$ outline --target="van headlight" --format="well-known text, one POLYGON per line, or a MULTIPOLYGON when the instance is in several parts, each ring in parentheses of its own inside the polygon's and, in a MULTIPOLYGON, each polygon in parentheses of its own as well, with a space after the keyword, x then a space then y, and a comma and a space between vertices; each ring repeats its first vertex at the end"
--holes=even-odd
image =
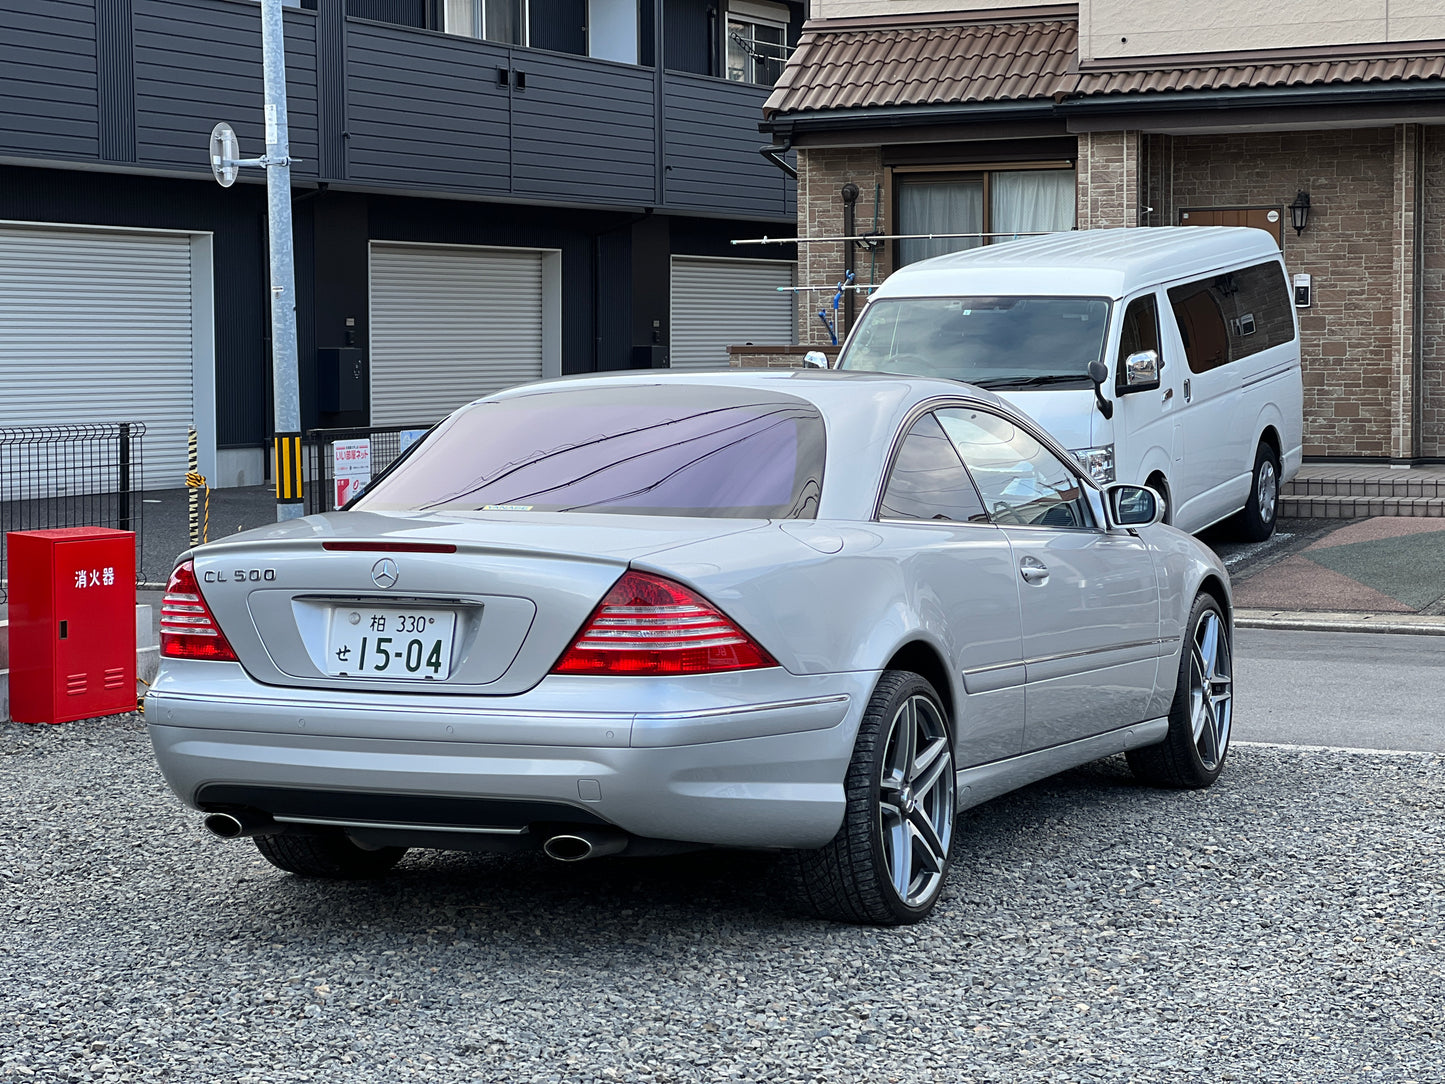
POLYGON ((1101 487, 1115 482, 1115 445, 1109 444, 1099 447, 1072 449, 1071 453, 1081 465, 1101 487))

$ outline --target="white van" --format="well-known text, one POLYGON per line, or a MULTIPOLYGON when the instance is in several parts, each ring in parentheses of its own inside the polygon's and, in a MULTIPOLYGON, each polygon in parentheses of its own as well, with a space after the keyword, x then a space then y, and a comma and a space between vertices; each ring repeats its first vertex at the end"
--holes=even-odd
POLYGON ((1165 496, 1168 522, 1193 533, 1232 516, 1240 537, 1261 541, 1274 531, 1280 486, 1297 474, 1302 459, 1302 388, 1298 326, 1282 259, 1274 240, 1262 230, 1240 227, 1163 227, 1069 232, 1022 239, 920 261, 894 273, 873 293, 839 355, 838 368, 951 377, 997 391, 1040 422, 1101 482, 1148 484, 1165 496))

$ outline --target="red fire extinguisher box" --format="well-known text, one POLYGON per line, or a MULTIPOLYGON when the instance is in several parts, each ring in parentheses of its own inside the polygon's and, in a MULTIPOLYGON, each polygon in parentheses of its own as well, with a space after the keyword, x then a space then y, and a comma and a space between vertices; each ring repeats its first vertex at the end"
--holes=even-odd
POLYGON ((136 710, 135 535, 131 532, 91 526, 8 532, 10 672, 10 711, 15 722, 57 723, 136 710))

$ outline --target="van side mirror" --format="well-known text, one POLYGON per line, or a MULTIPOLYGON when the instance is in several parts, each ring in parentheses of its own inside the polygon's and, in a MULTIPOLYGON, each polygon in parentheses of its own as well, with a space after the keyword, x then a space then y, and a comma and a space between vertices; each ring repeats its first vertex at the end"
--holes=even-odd
POLYGON ((1157 389, 1161 382, 1160 374, 1163 367, 1159 354, 1156 350, 1145 350, 1128 355, 1124 362, 1122 387, 1117 390, 1123 394, 1157 389))
POLYGON ((826 354, 821 351, 809 351, 804 355, 803 362, 806 367, 826 369, 830 367, 826 354))
POLYGON ((1110 526, 1119 529, 1128 529, 1149 526, 1162 521, 1165 511, 1165 505, 1160 495, 1148 487, 1121 483, 1108 486, 1105 491, 1110 526))
POLYGON ((1113 403, 1103 397, 1101 387, 1108 377, 1108 367, 1103 361, 1096 358, 1088 363, 1087 373, 1093 384, 1094 394, 1099 411, 1105 419, 1111 419, 1113 412, 1113 403))

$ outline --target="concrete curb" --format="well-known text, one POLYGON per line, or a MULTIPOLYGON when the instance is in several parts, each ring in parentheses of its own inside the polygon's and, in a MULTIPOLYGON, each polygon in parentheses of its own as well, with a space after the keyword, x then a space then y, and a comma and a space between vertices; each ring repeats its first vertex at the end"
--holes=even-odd
POLYGON ((1234 614, 1236 627, 1262 629, 1304 631, 1362 632, 1445 636, 1445 616, 1385 613, 1280 611, 1250 609, 1237 609, 1234 614))

